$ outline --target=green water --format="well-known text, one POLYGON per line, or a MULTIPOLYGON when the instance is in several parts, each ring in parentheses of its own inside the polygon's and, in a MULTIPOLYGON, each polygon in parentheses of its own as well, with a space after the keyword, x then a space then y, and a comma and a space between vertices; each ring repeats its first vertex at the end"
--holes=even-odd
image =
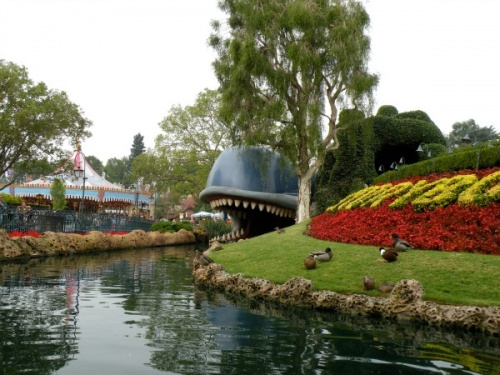
POLYGON ((477 333, 445 330, 407 323, 293 309, 243 299, 195 287, 191 273, 194 246, 182 246, 53 258, 0 265, 0 374, 261 374, 500 374, 500 338, 477 333))

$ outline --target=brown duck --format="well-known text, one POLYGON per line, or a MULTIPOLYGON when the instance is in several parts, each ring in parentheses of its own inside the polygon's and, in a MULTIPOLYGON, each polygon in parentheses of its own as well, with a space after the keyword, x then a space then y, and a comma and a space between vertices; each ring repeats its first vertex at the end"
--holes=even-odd
POLYGON ((202 267, 207 266, 212 263, 213 263, 213 260, 202 252, 203 251, 196 250, 196 258, 201 265, 202 267))
POLYGON ((311 269, 315 269, 316 267, 316 262, 313 255, 309 255, 304 261, 304 265, 306 269, 310 270, 311 269))
POLYGON ((375 285, 375 279, 369 276, 364 276, 363 279, 363 288, 366 290, 370 290, 374 289, 375 285))

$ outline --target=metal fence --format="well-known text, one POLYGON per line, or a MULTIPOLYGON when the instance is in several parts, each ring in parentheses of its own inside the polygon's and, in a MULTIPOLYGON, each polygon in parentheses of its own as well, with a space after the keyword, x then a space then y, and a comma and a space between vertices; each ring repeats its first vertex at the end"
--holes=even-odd
POLYGON ((14 207, 0 208, 0 229, 4 229, 8 232, 12 232, 17 231, 21 232, 34 231, 41 233, 47 231, 71 233, 84 233, 90 231, 113 232, 129 232, 136 229, 140 229, 145 231, 149 230, 154 221, 134 216, 128 216, 121 214, 91 213, 86 213, 80 214, 74 211, 57 211, 38 209, 33 209, 24 210, 14 207))

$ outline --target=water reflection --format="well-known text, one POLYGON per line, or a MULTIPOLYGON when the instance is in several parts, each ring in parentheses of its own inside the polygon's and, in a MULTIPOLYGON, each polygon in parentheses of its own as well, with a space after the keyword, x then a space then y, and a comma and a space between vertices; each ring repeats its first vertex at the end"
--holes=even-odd
POLYGON ((402 322, 291 309, 267 303, 260 303, 197 288, 193 285, 191 269, 194 246, 181 246, 116 252, 38 260, 0 265, 0 359, 3 373, 69 374, 92 373, 123 374, 175 373, 180 374, 402 374, 500 374, 500 338, 477 333, 454 331, 402 322))

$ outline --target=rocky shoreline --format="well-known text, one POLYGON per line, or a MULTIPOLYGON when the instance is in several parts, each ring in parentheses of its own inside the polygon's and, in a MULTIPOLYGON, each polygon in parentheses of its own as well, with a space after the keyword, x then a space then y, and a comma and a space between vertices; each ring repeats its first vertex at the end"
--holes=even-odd
POLYGON ((372 297, 358 294, 346 295, 330 291, 314 291, 312 281, 302 278, 292 278, 280 286, 267 280, 256 278, 245 278, 238 274, 228 274, 221 265, 214 263, 201 268, 195 258, 194 262, 193 275, 197 284, 222 290, 226 293, 241 295, 251 299, 276 302, 286 306, 309 308, 325 311, 340 312, 353 315, 366 316, 374 316, 387 319, 415 321, 437 326, 452 327, 491 334, 496 336, 500 336, 500 307, 458 306, 443 305, 423 300, 424 290, 420 283, 416 280, 402 280, 396 284, 388 298, 372 297))
POLYGON ((95 231, 90 232, 84 235, 68 233, 45 232, 38 237, 25 236, 10 238, 5 230, 0 230, 0 261, 9 261, 27 258, 36 258, 48 256, 77 254, 103 251, 176 245, 193 244, 197 242, 193 232, 182 229, 174 233, 146 232, 142 230, 135 230, 129 233, 122 235, 113 235, 106 233, 95 231))

